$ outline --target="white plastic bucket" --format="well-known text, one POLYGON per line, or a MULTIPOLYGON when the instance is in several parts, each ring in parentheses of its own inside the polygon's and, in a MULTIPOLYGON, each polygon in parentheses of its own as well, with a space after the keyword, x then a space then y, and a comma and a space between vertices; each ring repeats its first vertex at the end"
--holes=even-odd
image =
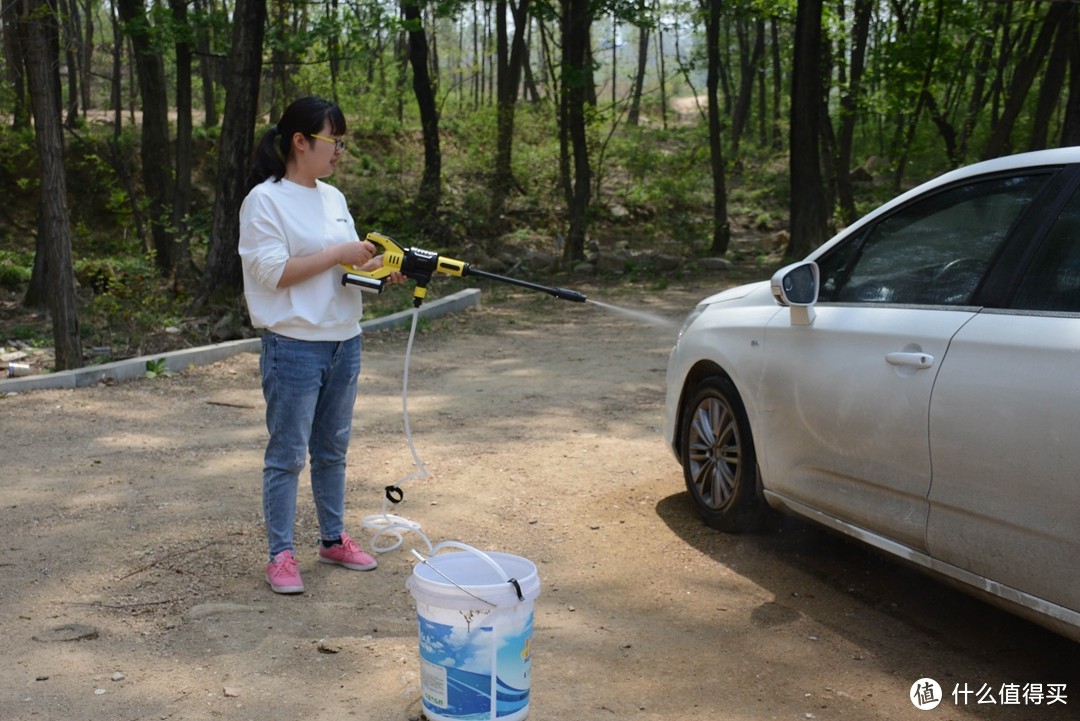
POLYGON ((535 564, 524 558, 506 553, 482 552, 464 544, 445 542, 435 547, 431 556, 416 565, 406 584, 417 604, 423 712, 430 721, 520 721, 528 716, 531 681, 531 642, 533 623, 533 602, 539 594, 540 584, 535 564), (434 556, 444 547, 455 547, 463 551, 434 556))

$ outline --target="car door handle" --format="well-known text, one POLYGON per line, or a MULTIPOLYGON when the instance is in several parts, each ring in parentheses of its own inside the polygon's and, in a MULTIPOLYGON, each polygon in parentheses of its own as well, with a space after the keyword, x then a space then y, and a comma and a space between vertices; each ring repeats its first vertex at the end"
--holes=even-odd
POLYGON ((934 362, 934 357, 930 354, 919 352, 894 352, 886 355, 885 359, 890 364, 896 366, 908 366, 920 369, 930 368, 934 362))

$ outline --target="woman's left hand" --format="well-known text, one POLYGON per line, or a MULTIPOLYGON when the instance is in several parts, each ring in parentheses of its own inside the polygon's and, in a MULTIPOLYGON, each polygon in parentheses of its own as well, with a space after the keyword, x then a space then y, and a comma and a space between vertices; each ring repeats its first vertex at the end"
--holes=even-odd
MULTIPOLYGON (((378 255, 359 268, 363 271, 373 271, 383 266, 383 255, 378 255)), ((392 284, 403 284, 406 280, 406 276, 399 271, 393 271, 390 275, 385 278, 385 282, 392 284)))

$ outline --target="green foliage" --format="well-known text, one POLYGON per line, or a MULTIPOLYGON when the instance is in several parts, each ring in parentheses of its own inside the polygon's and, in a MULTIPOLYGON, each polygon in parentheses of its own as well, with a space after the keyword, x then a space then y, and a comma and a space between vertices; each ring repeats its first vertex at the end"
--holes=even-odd
POLYGON ((0 250, 0 288, 16 290, 30 281, 33 265, 33 254, 29 252, 11 251, 0 250))
POLYGON ((109 349, 106 354, 111 357, 124 357, 143 354, 153 349, 156 338, 165 333, 167 327, 181 328, 185 302, 170 291, 155 269, 152 255, 116 256, 75 260, 75 272, 82 294, 90 296, 79 314, 85 341, 91 345, 109 349))
POLYGON ((147 360, 145 364, 146 371, 145 374, 148 379, 161 378, 167 378, 175 374, 167 368, 167 362, 165 358, 160 358, 152 360, 147 360))
POLYGON ((4 334, 7 339, 27 342, 36 347, 44 347, 48 344, 48 340, 42 336, 40 327, 32 325, 14 325, 4 334))
POLYGON ((470 179, 482 181, 492 170, 496 153, 497 119, 495 107, 487 106, 470 113, 448 117, 440 123, 447 152, 447 159, 451 165, 447 166, 448 173, 470 179))
POLYGON ((0 249, 18 251, 33 250, 31 229, 35 228, 39 198, 40 171, 38 173, 36 147, 33 131, 27 129, 19 130, 5 129, 0 132, 0 178, 10 179, 7 183, 0 181, 0 192, 4 196, 4 213, 0 218, 0 249))
POLYGON ((711 183, 709 176, 708 145, 701 142, 699 132, 695 130, 651 131, 627 127, 627 132, 615 135, 609 145, 609 162, 616 168, 622 168, 624 172, 612 172, 610 183, 615 196, 634 216, 663 219, 665 223, 678 223, 678 219, 707 207, 710 201, 711 183))

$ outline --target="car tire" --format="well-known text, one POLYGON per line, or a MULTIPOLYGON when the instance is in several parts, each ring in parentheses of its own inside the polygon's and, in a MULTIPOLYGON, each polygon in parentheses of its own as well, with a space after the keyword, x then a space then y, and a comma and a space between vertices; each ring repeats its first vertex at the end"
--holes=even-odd
POLYGON ((745 409, 738 393, 728 377, 712 376, 701 381, 688 395, 681 414, 680 451, 686 485, 701 516, 709 526, 726 532, 740 533, 758 529, 764 520, 766 505, 761 493, 755 449, 745 409))

